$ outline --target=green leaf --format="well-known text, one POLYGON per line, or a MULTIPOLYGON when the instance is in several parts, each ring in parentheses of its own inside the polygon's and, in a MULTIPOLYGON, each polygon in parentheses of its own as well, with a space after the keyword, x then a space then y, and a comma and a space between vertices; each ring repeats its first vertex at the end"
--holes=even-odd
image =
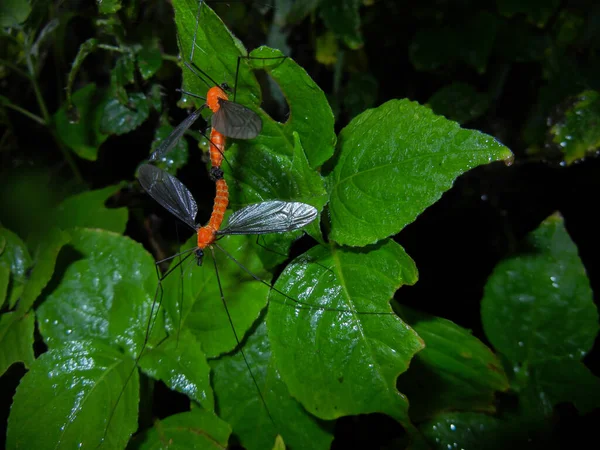
POLYGON ((7 296, 8 300, 8 309, 14 308, 22 293, 27 280, 26 274, 32 263, 31 257, 26 246, 19 237, 8 229, 0 227, 0 237, 3 243, 3 250, 0 254, 0 266, 10 271, 11 277, 9 283, 7 296))
MULTIPOLYGON (((293 132, 297 132, 311 169, 318 167, 332 155, 335 136, 333 128, 334 118, 323 92, 291 58, 286 58, 278 51, 264 47, 254 50, 250 55, 253 59, 241 58, 239 66, 240 70, 236 81, 236 68, 239 56, 247 56, 247 51, 204 2, 201 11, 193 62, 213 79, 204 81, 186 69, 183 74, 183 89, 202 96, 206 94, 208 88, 216 83, 226 82, 231 86, 235 86, 235 101, 257 112, 263 123, 262 133, 256 138, 246 141, 238 140, 225 155, 230 165, 224 163, 224 168, 228 173, 232 166, 234 182, 230 182, 233 205, 242 205, 262 199, 296 200, 311 203, 311 198, 322 192, 322 180, 315 170, 309 179, 298 179, 297 173, 293 171, 293 161, 298 144, 293 132), (288 103, 290 110, 289 120, 282 124, 277 122, 260 109, 261 93, 253 70, 264 70, 278 83, 288 103), (300 192, 299 186, 309 187, 300 192)), ((178 0, 173 2, 181 46, 181 54, 189 58, 196 25, 197 2, 192 0, 178 0)), ((184 103, 189 103, 189 98, 184 97, 184 103)))
POLYGON ((105 105, 108 100, 105 90, 97 90, 95 84, 91 83, 74 93, 72 99, 76 109, 77 121, 73 122, 73 111, 67 111, 68 106, 64 104, 56 113, 53 118, 56 131, 60 139, 81 158, 92 161, 96 161, 99 147, 109 136, 100 132, 100 126, 105 105))
MULTIPOLYGON (((167 277, 163 283, 164 297, 162 302, 174 332, 181 326, 189 330, 200 343, 207 357, 214 357, 232 350, 238 345, 222 300, 213 260, 213 251, 206 249, 202 267, 195 267, 195 262, 192 254, 188 253, 189 257, 173 275, 167 277)), ((217 265, 221 288, 239 341, 252 325, 266 304, 270 285, 258 282, 223 253, 216 248, 217 265)), ((268 275, 262 269, 262 265, 252 245, 256 238, 252 236, 228 236, 219 242, 219 246, 225 250, 254 275, 264 278, 268 275)), ((197 246, 197 238, 194 236, 182 246, 181 251, 188 250, 197 246)), ((173 264, 179 263, 179 259, 174 259, 173 264)))
MULTIPOLYGON (((158 162, 157 166, 164 170, 168 171, 169 173, 174 174, 180 168, 186 164, 188 160, 188 142, 183 138, 178 141, 173 149, 169 152, 158 162)), ((170 135, 174 128, 170 124, 165 124, 157 128, 152 143, 150 153, 154 152, 161 143, 165 139, 170 135)))
POLYGON ((489 97, 485 94, 479 93, 470 85, 458 82, 446 86, 439 90, 431 96, 428 102, 436 114, 442 115, 451 120, 457 121, 462 124, 478 118, 488 109, 490 101, 489 97))
POLYGON ((540 28, 544 27, 548 21, 560 4, 560 0, 535 0, 527 2, 522 2, 518 0, 496 0, 498 10, 503 16, 511 17, 517 14, 525 14, 529 21, 540 28))
POLYGON ((182 333, 169 337, 143 355, 139 363, 144 372, 154 379, 163 381, 169 388, 182 393, 203 406, 207 410, 214 411, 214 398, 210 382, 210 369, 199 344, 190 333, 185 330, 182 333))
POLYGON ((160 49, 159 49, 154 42, 153 45, 144 45, 137 54, 137 62, 140 74, 144 80, 148 80, 150 78, 159 70, 162 65, 162 57, 160 49))
POLYGON ((0 6, 0 28, 12 28, 24 22, 28 17, 31 11, 30 1, 26 0, 3 0, 0 6))
MULTIPOLYGON (((527 434, 528 428, 526 424, 516 420, 500 420, 494 417, 483 414, 471 413, 448 413, 437 417, 433 420, 423 424, 419 427, 432 449, 437 450, 446 450, 454 448, 473 448, 489 450, 503 450, 507 448, 531 448, 531 436, 527 434)), ((539 448, 549 448, 543 446, 539 448)))
POLYGON ((476 166, 498 160, 510 160, 512 153, 492 137, 473 130, 462 129, 455 123, 433 114, 431 110, 408 100, 392 100, 377 108, 369 110, 358 116, 340 133, 337 150, 339 157, 333 171, 328 178, 328 190, 330 194, 331 233, 329 237, 338 243, 357 246, 369 244, 397 233, 442 196, 459 175, 476 166))
POLYGON ((407 369, 412 356, 423 348, 423 342, 414 331, 394 314, 389 303, 396 290, 404 284, 414 284, 418 278, 414 263, 399 245, 392 241, 385 241, 375 246, 355 251, 330 245, 315 247, 291 263, 283 272, 271 293, 267 321, 273 356, 278 370, 292 395, 311 413, 322 419, 329 420, 348 415, 366 414, 378 412, 388 414, 400 422, 409 432, 412 427, 408 418, 408 400, 396 388, 396 377, 407 369), (301 299, 301 304, 293 302, 289 298, 301 299))
POLYGON ((320 15, 328 29, 332 30, 339 38, 343 40, 350 49, 357 49, 363 46, 363 39, 360 30, 360 20, 359 9, 362 2, 359 0, 330 0, 321 2, 319 10, 320 15))
POLYGON ((19 304, 19 310, 25 312, 29 311, 38 297, 51 279, 54 272, 55 265, 58 254, 64 245, 70 241, 70 235, 56 228, 52 228, 44 233, 44 237, 35 250, 33 268, 25 286, 19 304))
POLYGON ((593 301, 593 294, 583 265, 578 255, 576 246, 566 232, 562 218, 556 214, 545 220, 538 229, 529 234, 521 246, 520 252, 498 263, 486 284, 481 309, 482 321, 486 335, 494 347, 513 363, 534 363, 557 357, 579 360, 591 349, 599 329, 598 320, 598 311, 593 301))
POLYGON ((276 436, 281 435, 290 448, 329 449, 333 438, 330 430, 331 426, 309 414, 289 393, 278 372, 272 354, 265 324, 262 319, 253 333, 247 337, 243 347, 243 354, 238 350, 234 355, 227 355, 210 362, 213 373, 213 380, 219 413, 232 427, 234 433, 239 439, 242 445, 249 450, 270 448, 276 436), (248 371, 247 361, 252 372, 248 371))
POLYGON ((143 123, 149 117, 149 104, 146 97, 143 93, 133 93, 130 94, 126 105, 122 104, 118 99, 114 98, 109 100, 105 106, 101 122, 101 132, 108 134, 115 134, 119 135, 127 133, 133 130, 143 123))
POLYGON ((600 92, 590 90, 581 93, 570 108, 565 113, 563 120, 553 126, 550 130, 553 142, 561 147, 564 154, 565 161, 570 164, 578 160, 582 159, 589 154, 595 153, 600 147, 600 92))
POLYGON ((122 0, 103 0, 100 2, 98 2, 99 13, 102 14, 113 14, 120 10, 122 6, 121 1, 122 0))
POLYGON ((133 362, 117 351, 95 340, 68 341, 40 356, 32 366, 30 371, 23 377, 14 397, 8 424, 7 448, 36 448, 41 449, 72 448, 124 448, 129 438, 137 427, 137 410, 139 399, 139 383, 137 372, 132 372, 133 362), (122 397, 120 388, 131 375, 122 397), (110 427, 105 435, 106 423, 110 420, 110 427), (120 404, 113 409, 118 399, 120 404))
POLYGON ((411 402, 410 414, 413 421, 420 422, 424 418, 433 417, 441 412, 450 410, 495 412, 494 395, 495 391, 506 391, 510 386, 499 359, 479 340, 472 336, 471 332, 447 320, 421 313, 406 307, 398 306, 400 315, 425 342, 425 348, 415 356, 408 371, 400 376, 398 385, 411 402))
MULTIPOLYGON (((39 329, 47 344, 51 347, 63 341, 94 338, 107 340, 114 339, 132 354, 138 354, 144 341, 151 307, 153 303, 156 283, 154 261, 141 245, 129 239, 108 231, 93 229, 75 229, 71 232, 72 238, 70 245, 78 258, 66 268, 57 287, 49 294, 45 301, 38 309, 39 329)), ((160 325, 155 325, 154 330, 160 329, 160 325)))
POLYGON ((67 229, 78 227, 101 228, 121 234, 125 232, 125 229, 128 218, 128 212, 127 208, 106 208, 105 203, 109 198, 124 186, 124 184, 119 184, 97 190, 84 192, 70 197, 64 200, 58 207, 54 209, 50 222, 54 225, 63 229, 67 229))
POLYGON ((7 267, 0 265, 0 309, 2 308, 7 298, 8 290, 10 279, 11 272, 9 267, 7 267))
POLYGON ((530 369, 531 386, 535 387, 539 395, 548 398, 552 405, 557 405, 564 402, 573 402, 582 415, 600 407, 600 379, 591 372, 582 362, 567 358, 555 358, 532 365, 530 369))
POLYGON ((13 364, 19 362, 23 362, 26 368, 30 368, 34 362, 35 358, 33 350, 33 343, 35 319, 33 313, 17 312, 7 312, 0 315, 0 377, 13 364))
POLYGON ((484 73, 494 45, 498 20, 497 17, 487 12, 481 12, 468 18, 462 23, 442 28, 420 29, 415 35, 409 49, 409 55, 412 63, 417 70, 428 71, 433 71, 447 64, 460 60, 474 68, 480 73, 484 73))
POLYGON ((165 449, 175 450, 180 449, 213 449, 218 450, 226 448, 231 430, 228 424, 212 413, 198 409, 173 415, 156 422, 153 428, 137 439, 135 448, 140 450, 165 449))

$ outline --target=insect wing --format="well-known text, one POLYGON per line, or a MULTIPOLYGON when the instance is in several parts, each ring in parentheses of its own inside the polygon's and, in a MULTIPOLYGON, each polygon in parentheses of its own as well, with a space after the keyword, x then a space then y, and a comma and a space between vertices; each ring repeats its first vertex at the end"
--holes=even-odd
POLYGON ((232 214, 229 219, 227 226, 217 234, 256 234, 279 233, 292 231, 302 227, 313 221, 317 216, 317 209, 310 205, 298 202, 272 201, 259 203, 250 205, 232 214))
POLYGON ((155 161, 163 157, 174 147, 185 132, 200 116, 206 105, 203 105, 191 114, 173 130, 173 131, 159 146, 151 155, 149 158, 150 161, 155 161))
POLYGON ((178 179, 164 171, 154 166, 145 164, 140 167, 138 174, 139 182, 149 195, 166 209, 192 228, 196 230, 195 218, 197 214, 197 205, 190 192, 178 179))
POLYGON ((255 112, 240 104, 225 100, 219 99, 220 109, 214 114, 211 121, 212 126, 220 133, 228 137, 236 139, 253 139, 262 131, 262 122, 259 116, 255 112))

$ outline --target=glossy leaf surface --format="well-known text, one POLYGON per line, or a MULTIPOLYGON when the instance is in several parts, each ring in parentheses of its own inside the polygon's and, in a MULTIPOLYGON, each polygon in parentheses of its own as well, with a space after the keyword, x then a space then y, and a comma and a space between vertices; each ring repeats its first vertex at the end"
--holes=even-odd
POLYGON ((460 174, 479 165, 511 158, 511 152, 492 137, 473 130, 462 129, 456 123, 435 115, 427 108, 406 100, 392 100, 377 108, 365 111, 341 131, 338 142, 339 159, 328 179, 328 190, 330 194, 331 231, 330 237, 338 243, 355 246, 369 244, 397 233, 426 209, 438 200, 460 174))

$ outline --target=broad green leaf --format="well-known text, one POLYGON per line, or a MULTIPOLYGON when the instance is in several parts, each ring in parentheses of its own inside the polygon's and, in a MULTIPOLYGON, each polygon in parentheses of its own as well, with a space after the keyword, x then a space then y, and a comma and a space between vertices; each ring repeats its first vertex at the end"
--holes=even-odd
POLYGON ((2 308, 7 297, 9 284, 10 280, 10 274, 11 276, 10 268, 0 265, 0 308, 2 308))
POLYGON ((360 20, 359 9, 362 2, 359 0, 329 0, 320 3, 319 13, 327 28, 334 32, 339 38, 343 40, 348 47, 352 49, 357 49, 363 46, 363 39, 360 30, 360 20))
MULTIPOLYGON (((484 414, 472 413, 448 413, 437 417, 429 422, 420 425, 420 430, 428 441, 430 448, 436 450, 461 449, 503 450, 510 448, 531 448, 531 437, 528 433, 529 429, 528 424, 522 422, 517 419, 509 420, 502 420, 484 414)), ((542 445, 538 448, 549 448, 542 445)))
POLYGON ((11 277, 9 283, 7 296, 8 300, 8 309, 14 308, 23 291, 25 285, 27 281, 26 274, 32 263, 31 257, 26 246, 18 236, 6 228, 0 227, 0 237, 3 243, 3 250, 0 254, 0 266, 10 271, 11 277))
POLYGON ((144 80, 147 80, 153 76, 160 68, 162 64, 162 57, 160 49, 154 44, 145 44, 137 54, 137 64, 141 75, 144 80))
MULTIPOLYGON (((187 163, 188 159, 188 142, 182 137, 177 143, 173 149, 168 153, 158 162, 157 166, 166 171, 174 175, 176 171, 187 163)), ((162 141, 168 137, 174 129, 171 125, 165 124, 157 128, 152 143, 150 153, 154 152, 158 146, 162 143, 162 141)))
POLYGON ((428 102, 436 114, 442 115, 449 119, 463 124, 479 117, 486 111, 489 106, 490 100, 487 95, 477 92, 471 85, 458 82, 446 86, 439 90, 431 96, 428 102))
POLYGON ((161 450, 211 449, 220 450, 226 448, 231 430, 228 424, 211 412, 195 409, 190 411, 177 414, 168 417, 155 423, 154 427, 135 440, 135 448, 141 450, 161 450))
MULTIPOLYGON (((153 260, 140 244, 111 232, 94 229, 72 229, 70 246, 75 260, 68 266, 62 275, 57 286, 38 309, 39 329, 47 344, 51 347, 65 341, 93 338, 116 341, 132 354, 137 354, 144 340, 156 285, 156 276, 153 260)), ((155 324, 155 331, 160 328, 159 324, 155 324)))
POLYGON ((0 6, 0 28, 10 28, 15 27, 25 21, 31 12, 30 0, 3 0, 0 6))
POLYGON ((118 99, 114 98, 108 101, 104 109, 101 124, 101 132, 108 134, 114 134, 119 135, 127 133, 135 129, 145 121, 149 115, 149 104, 145 95, 139 92, 130 94, 126 105, 122 104, 118 99))
POLYGON ((492 137, 476 131, 463 129, 456 123, 434 114, 430 109, 406 100, 392 100, 377 108, 369 110, 358 116, 340 132, 337 151, 339 156, 333 171, 328 178, 328 189, 330 193, 331 237, 337 243, 356 246, 366 245, 397 233, 441 197, 459 175, 476 166, 499 160, 509 160, 512 156, 511 152, 492 137))
POLYGON ((139 363, 143 371, 152 378, 163 381, 169 388, 182 393, 200 404, 207 410, 214 411, 214 398, 210 382, 210 369, 199 344, 187 330, 182 330, 182 332, 168 338, 144 354, 139 363))
POLYGON ((139 399, 139 382, 136 370, 132 373, 133 361, 114 349, 96 340, 67 341, 43 354, 35 362, 28 373, 23 377, 14 397, 8 424, 7 448, 36 448, 41 449, 72 448, 124 448, 130 437, 137 427, 137 411, 139 399), (127 387, 120 396, 122 386, 127 380, 127 387), (106 424, 110 421, 109 429, 105 432, 106 424))
POLYGON ((53 214, 51 220, 52 224, 63 229, 68 229, 77 227, 101 228, 121 234, 124 233, 126 224, 128 219, 128 212, 127 208, 107 208, 104 203, 114 194, 124 186, 120 184, 97 190, 84 192, 70 197, 66 199, 57 207, 53 210, 53 214))
POLYGON ((410 432, 412 427, 407 415, 408 401, 396 388, 396 377, 407 369, 411 359, 423 346, 423 342, 414 331, 394 314, 389 303, 396 290, 404 284, 414 284, 418 278, 414 263, 399 245, 392 241, 385 241, 375 246, 359 250, 352 250, 331 245, 315 247, 291 263, 278 279, 271 294, 267 322, 273 357, 277 368, 293 397, 300 401, 307 411, 323 419, 329 420, 344 416, 379 412, 392 416, 410 432))
POLYGON ((415 35, 409 49, 410 59, 416 70, 433 71, 447 64, 461 60, 481 73, 485 72, 489 58, 493 49, 496 36, 496 30, 498 21, 497 17, 487 12, 480 12, 459 23, 441 28, 420 29, 415 35))
POLYGON ((243 354, 238 350, 234 355, 226 355, 210 362, 213 372, 213 380, 219 415, 231 425, 234 433, 247 450, 269 448, 277 435, 281 435, 290 448, 299 449, 329 449, 333 437, 330 431, 331 425, 321 421, 311 415, 290 395, 277 370, 271 351, 265 323, 262 317, 254 332, 248 336, 242 348, 243 354))
MULTIPOLYGON (((291 58, 286 58, 278 51, 264 47, 254 50, 250 55, 253 59, 241 58, 239 66, 239 73, 236 80, 236 69, 239 57, 248 55, 241 43, 229 32, 205 2, 201 10, 193 63, 210 76, 211 80, 200 78, 185 68, 183 74, 183 89, 204 97, 208 88, 222 82, 235 87, 235 101, 257 112, 263 123, 262 133, 256 138, 245 142, 240 140, 224 155, 231 164, 223 163, 226 171, 233 167, 232 202, 237 205, 260 199, 273 199, 273 192, 277 193, 277 199, 310 202, 311 196, 292 188, 299 185, 308 185, 312 191, 322 192, 322 183, 317 172, 308 180, 299 180, 289 171, 296 146, 294 132, 298 133, 311 168, 318 167, 332 155, 335 136, 333 128, 334 118, 323 92, 291 58), (278 84, 284 94, 290 109, 289 119, 284 123, 278 123, 260 109, 261 93, 252 69, 266 71, 278 84), (241 186, 237 190, 233 184, 241 186), (240 190, 245 194, 240 198, 240 190)), ((186 60, 190 58, 193 38, 196 28, 197 3, 193 0, 174 0, 175 15, 181 46, 181 53, 186 60)))
POLYGON ((43 240, 41 240, 35 251, 33 268, 24 288, 19 305, 19 310, 25 312, 30 309, 43 290, 51 279, 54 272, 55 265, 58 254, 64 245, 70 241, 70 235, 56 228, 52 228, 45 233, 43 240))
POLYGON ((530 22, 539 27, 543 27, 553 15, 560 4, 560 0, 535 0, 526 2, 522 2, 518 0, 496 0, 497 7, 500 14, 510 17, 514 16, 516 14, 524 14, 530 22))
POLYGON ((495 412, 494 391, 506 391, 509 387, 508 381, 500 362, 490 349, 468 331, 447 320, 415 311, 406 307, 398 307, 401 318, 406 321, 425 342, 425 348, 415 356, 408 371, 400 376, 398 386, 411 401, 410 414, 413 421, 420 422, 424 418, 433 417, 440 412, 452 410, 478 411, 495 412))
POLYGON ((548 399, 553 406, 565 402, 573 402, 581 414, 587 414, 596 408, 600 408, 600 379, 591 372, 581 361, 577 361, 570 358, 555 358, 534 364, 530 367, 529 374, 531 385, 535 387, 539 394, 548 399))
POLYGON ((122 6, 121 0, 103 0, 98 2, 99 14, 113 14, 120 10, 122 6))
POLYGON ((67 104, 63 105, 54 116, 54 124, 58 135, 63 142, 81 158, 92 161, 96 161, 99 147, 109 136, 99 131, 105 104, 108 100, 105 90, 97 90, 95 84, 91 83, 74 93, 72 99, 78 120, 73 122, 73 111, 67 111, 67 104))
POLYGON ((502 353, 513 363, 532 363, 544 361, 551 358, 568 358, 579 360, 591 349, 599 329, 598 320, 598 311, 593 301, 593 294, 583 265, 578 255, 577 248, 565 230, 563 219, 558 215, 553 215, 544 221, 539 228, 529 234, 521 246, 519 252, 499 263, 487 281, 481 308, 483 326, 487 337, 495 348, 502 353))
MULTIPOLYGON (((188 258, 163 281, 164 297, 162 303, 166 310, 174 334, 180 326, 190 331, 199 342, 207 357, 214 357, 232 350, 240 343, 245 333, 252 325, 266 304, 269 288, 268 277, 264 284, 257 281, 220 250, 214 248, 219 279, 216 274, 213 253, 210 249, 206 249, 202 267, 197 267, 194 256, 188 252, 188 258), (219 280, 224 298, 236 332, 234 333, 220 293, 219 280)), ((223 248, 254 275, 263 278, 267 276, 254 249, 255 236, 227 236, 217 244, 223 248)), ((194 236, 182 246, 181 251, 188 250, 197 246, 196 236, 194 236)), ((175 258, 173 264, 179 263, 179 259, 175 258)))
POLYGON ((128 102, 127 92, 125 86, 134 82, 135 60, 133 54, 127 53, 123 53, 117 60, 115 66, 111 72, 111 89, 113 94, 118 99, 120 103, 125 104, 128 102))
POLYGON ((560 122, 555 124, 550 130, 553 142, 561 147, 564 154, 565 161, 570 164, 578 160, 582 159, 586 156, 596 152, 600 147, 600 128, 598 125, 600 122, 600 92, 590 90, 580 94, 574 103, 565 113, 564 117, 560 122))
POLYGON ((7 312, 0 315, 0 376, 13 364, 19 362, 23 362, 26 368, 30 368, 34 362, 33 342, 35 318, 32 312, 7 312))

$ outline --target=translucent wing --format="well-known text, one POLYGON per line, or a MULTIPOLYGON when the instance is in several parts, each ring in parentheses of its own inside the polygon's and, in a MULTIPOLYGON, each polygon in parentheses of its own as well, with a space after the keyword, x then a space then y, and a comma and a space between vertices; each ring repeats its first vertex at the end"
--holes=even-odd
POLYGON ((154 166, 148 164, 144 164, 139 168, 138 177, 140 183, 149 195, 166 209, 185 223, 195 230, 197 227, 195 222, 195 218, 197 214, 197 205, 190 192, 178 179, 164 171, 154 166))
POLYGON ((317 210, 313 206, 298 202, 272 201, 259 203, 250 205, 232 214, 229 219, 227 227, 217 233, 221 235, 226 234, 256 234, 279 233, 295 230, 308 224, 314 220, 317 216, 317 210))
POLYGON ((173 130, 173 131, 159 146, 151 155, 149 158, 150 161, 155 161, 165 156, 176 144, 190 126, 200 117, 201 113, 206 106, 207 105, 203 105, 191 114, 173 130))
POLYGON ((211 125, 220 133, 228 137, 236 139, 252 139, 256 137, 262 129, 262 122, 259 116, 255 112, 240 104, 225 100, 219 99, 220 109, 212 116, 211 125))

